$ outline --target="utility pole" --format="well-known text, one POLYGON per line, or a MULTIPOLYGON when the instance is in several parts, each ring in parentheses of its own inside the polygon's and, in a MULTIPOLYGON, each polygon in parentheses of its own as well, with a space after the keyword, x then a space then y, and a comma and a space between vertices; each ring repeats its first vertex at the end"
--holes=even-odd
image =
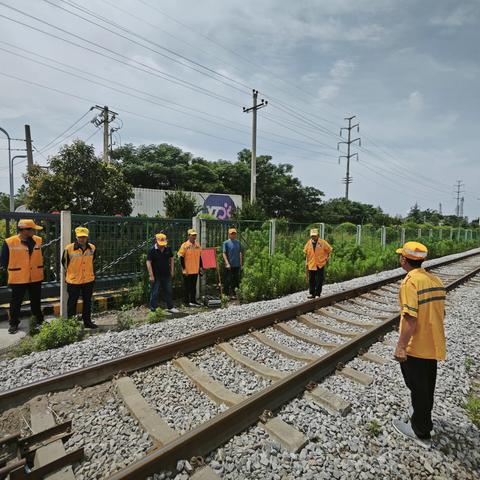
POLYGON ((456 209, 455 214, 458 218, 460 215, 460 204, 461 194, 465 192, 464 191, 463 189, 464 185, 462 181, 461 180, 457 180, 457 182, 455 186, 456 192, 455 191, 456 199, 456 209))
POLYGON ((339 165, 341 158, 347 158, 346 175, 344 179, 343 178, 343 183, 345 183, 345 199, 348 200, 349 198, 349 184, 353 182, 353 178, 350 174, 350 159, 356 156, 358 162, 358 153, 351 153, 351 147, 356 141, 360 147, 361 145, 361 139, 358 137, 354 139, 351 138, 351 132, 355 127, 359 133, 359 123, 352 124, 352 120, 357 117, 355 116, 343 118, 348 121, 348 127, 342 127, 340 130, 340 136, 343 137, 342 133, 345 129, 347 132, 347 141, 342 141, 337 143, 337 150, 339 150, 341 144, 347 144, 347 154, 339 156, 339 165))
POLYGON ((460 202, 460 215, 459 215, 462 219, 464 215, 464 198, 462 195, 460 202))
POLYGON ((108 106, 102 107, 96 104, 93 108, 101 111, 92 121, 95 126, 99 127, 103 124, 103 161, 110 164, 109 145, 109 123, 113 121, 117 116, 119 114, 111 110, 110 111, 108 106))
POLYGON ((442 203, 439 203, 439 214, 442 215, 442 203))
POLYGON ((32 143, 31 136, 30 125, 25 125, 25 137, 26 145, 27 165, 27 169, 33 166, 33 160, 32 143))
POLYGON ((258 91, 253 88, 253 106, 249 108, 243 107, 243 112, 248 113, 252 112, 252 140, 251 163, 251 172, 250 195, 250 202, 253 204, 256 200, 256 148, 257 126, 257 110, 264 107, 268 105, 268 101, 262 99, 260 104, 258 104, 258 91))

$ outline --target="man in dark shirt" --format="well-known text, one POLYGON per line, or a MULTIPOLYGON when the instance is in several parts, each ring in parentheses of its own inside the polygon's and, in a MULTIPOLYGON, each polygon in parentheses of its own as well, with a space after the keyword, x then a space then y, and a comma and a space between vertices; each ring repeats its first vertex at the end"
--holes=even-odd
POLYGON ((240 242, 237 238, 237 230, 233 228, 228 229, 229 239, 223 242, 222 253, 225 264, 225 295, 234 297, 236 293, 236 289, 239 287, 240 279, 240 272, 243 262, 243 255, 240 242))
POLYGON ((149 279, 152 286, 150 302, 150 310, 155 311, 158 306, 158 297, 160 288, 162 288, 167 309, 172 313, 179 313, 178 309, 174 308, 172 298, 172 278, 174 274, 174 264, 173 253, 171 249, 168 245, 166 234, 160 233, 155 236, 156 240, 155 245, 148 251, 146 264, 149 275, 149 279))

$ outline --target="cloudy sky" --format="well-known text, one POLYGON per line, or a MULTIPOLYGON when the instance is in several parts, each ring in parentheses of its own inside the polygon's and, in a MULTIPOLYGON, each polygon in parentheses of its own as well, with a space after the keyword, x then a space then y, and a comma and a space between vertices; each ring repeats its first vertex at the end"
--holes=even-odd
MULTIPOLYGON (((34 160, 44 165, 63 143, 79 138, 89 141, 101 152, 101 134, 90 121, 96 114, 91 105, 107 105, 119 114, 117 143, 171 143, 205 158, 234 160, 238 151, 251 145, 251 116, 241 109, 252 104, 251 89, 256 87, 270 104, 258 113, 258 154, 272 154, 274 162, 289 162, 303 183, 323 190, 327 199, 344 195, 345 158, 338 163, 339 128, 346 125, 344 118, 355 114, 360 124, 359 162, 352 160, 350 198, 380 206, 389 213, 404 215, 415 201, 423 208, 442 209, 444 213, 455 213, 454 186, 458 179, 464 183, 465 214, 476 219, 480 211, 479 139, 480 7, 479 0, 301 0, 293 2, 268 0, 163 0, 0 0, 0 125, 15 138, 23 138, 23 124, 30 124, 36 149, 34 160)), ((0 140, 0 190, 8 191, 6 141, 0 140)), ((14 179, 19 186, 25 163, 18 159, 14 179)), ((12 147, 24 148, 17 140, 12 147)))

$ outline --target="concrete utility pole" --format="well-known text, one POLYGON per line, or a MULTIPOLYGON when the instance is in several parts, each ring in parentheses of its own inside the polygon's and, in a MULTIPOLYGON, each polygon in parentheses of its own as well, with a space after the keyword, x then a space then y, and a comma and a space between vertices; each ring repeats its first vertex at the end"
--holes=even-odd
POLYGON ((358 153, 351 153, 351 145, 357 142, 360 147, 361 145, 361 139, 358 137, 354 139, 351 138, 351 132, 355 127, 359 133, 359 123, 352 125, 352 120, 357 116, 351 116, 344 119, 348 121, 348 127, 342 127, 340 130, 340 136, 344 137, 342 134, 345 129, 348 133, 347 134, 347 141, 342 141, 337 143, 337 150, 339 150, 341 144, 347 144, 347 154, 339 156, 339 164, 342 157, 347 159, 346 175, 342 182, 345 183, 345 199, 348 200, 349 198, 349 184, 353 182, 353 178, 350 174, 350 159, 356 156, 358 162, 358 153))
POLYGON ((243 112, 246 113, 252 112, 252 140, 251 163, 251 173, 250 196, 250 200, 252 204, 256 201, 256 147, 257 125, 257 110, 266 106, 269 102, 262 99, 260 104, 257 103, 258 97, 258 91, 254 89, 253 92, 253 106, 249 108, 243 107, 243 112))
POLYGON ((9 206, 10 212, 14 212, 14 192, 13 187, 14 189, 13 176, 13 168, 11 154, 11 138, 7 131, 0 127, 0 132, 4 133, 7 138, 8 145, 8 149, 9 183, 10 190, 9 197, 9 206))
POLYGON ((103 138, 103 161, 110 164, 109 145, 109 123, 113 121, 119 114, 109 109, 108 105, 103 107, 96 105, 93 108, 100 110, 101 113, 96 116, 92 121, 95 126, 100 127, 102 124, 104 129, 103 138))
POLYGON ((33 166, 33 159, 32 144, 30 127, 29 125, 25 125, 25 136, 26 146, 27 164, 27 168, 29 168, 33 166))
POLYGON ((460 215, 460 206, 461 194, 465 192, 463 189, 464 185, 462 181, 463 180, 457 180, 457 182, 455 186, 456 192, 455 191, 456 199, 456 209, 455 214, 458 218, 460 215))

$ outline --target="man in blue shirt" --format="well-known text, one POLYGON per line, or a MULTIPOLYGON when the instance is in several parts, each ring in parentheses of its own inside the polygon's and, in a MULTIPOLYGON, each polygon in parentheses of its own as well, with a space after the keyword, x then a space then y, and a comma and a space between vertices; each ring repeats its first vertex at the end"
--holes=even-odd
POLYGON ((158 299, 160 288, 162 288, 167 309, 172 313, 179 313, 178 309, 174 308, 172 298, 172 278, 174 274, 174 266, 173 253, 171 249, 168 245, 166 234, 160 233, 155 236, 156 240, 155 245, 148 251, 146 264, 149 275, 150 283, 152 287, 150 302, 150 310, 155 311, 158 306, 158 299))
POLYGON ((228 229, 229 240, 224 241, 222 251, 223 257, 225 264, 225 277, 224 281, 225 287, 225 295, 235 297, 235 290, 239 287, 240 277, 240 273, 243 263, 243 256, 240 242, 237 238, 237 230, 233 228, 228 229))

